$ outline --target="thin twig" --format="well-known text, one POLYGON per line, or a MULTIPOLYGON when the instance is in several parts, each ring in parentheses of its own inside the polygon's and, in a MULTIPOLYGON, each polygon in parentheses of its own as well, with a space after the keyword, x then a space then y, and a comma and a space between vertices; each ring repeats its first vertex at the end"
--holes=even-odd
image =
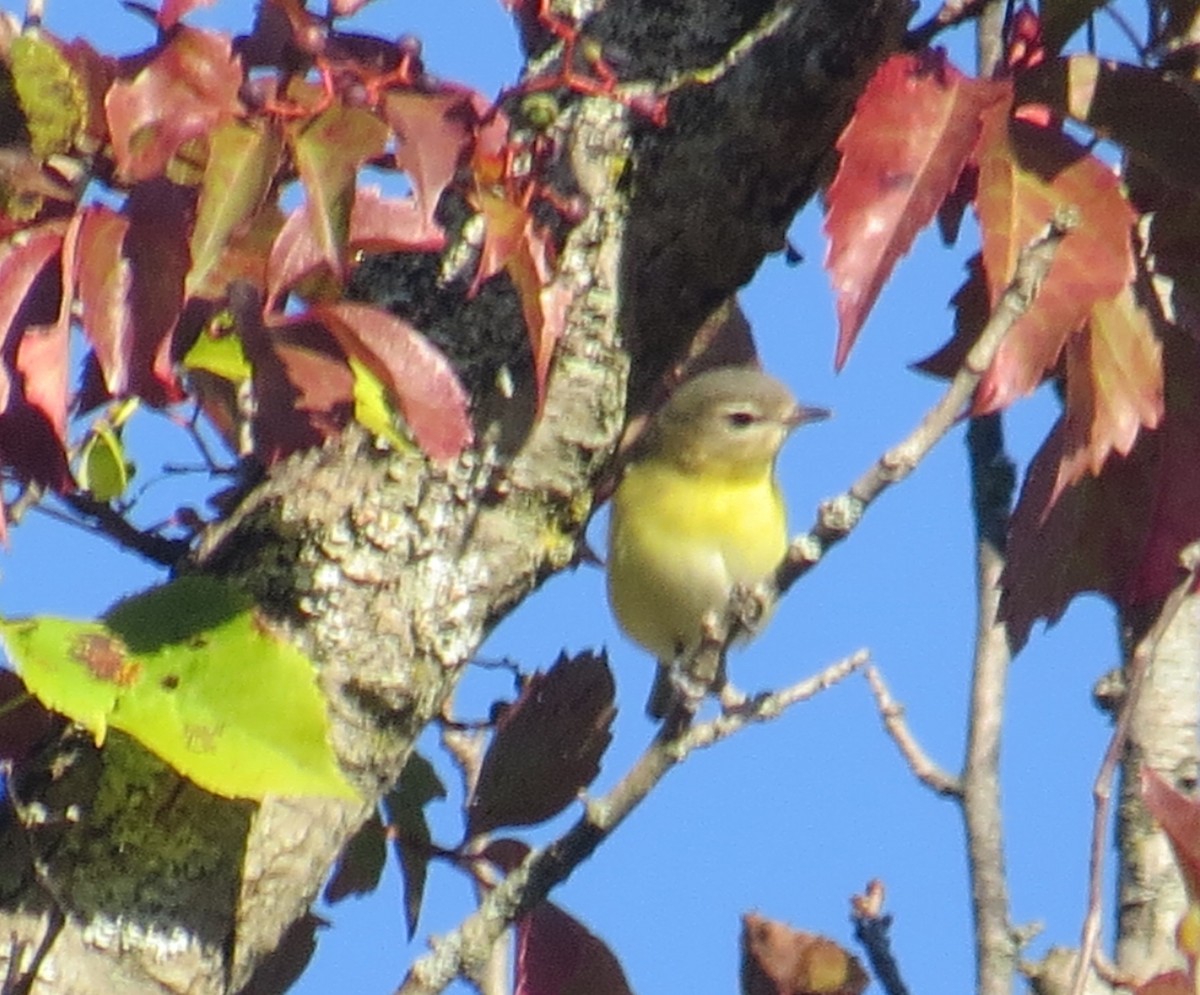
POLYGON ((1118 763, 1127 743, 1131 721, 1160 642, 1194 588, 1200 568, 1200 544, 1191 544, 1180 553, 1180 561, 1188 574, 1167 598, 1155 621, 1134 649, 1127 666, 1128 684, 1112 735, 1093 788, 1094 807, 1089 865, 1088 907, 1081 934, 1079 962, 1072 986, 1072 995, 1083 995, 1089 969, 1092 965, 1100 933, 1102 909, 1103 866, 1106 849, 1106 830, 1109 822, 1112 785, 1118 763))
POLYGON ((1001 296, 985 328, 968 353, 964 363, 941 398, 909 436, 887 452, 843 494, 823 503, 812 531, 795 538, 775 578, 777 592, 784 593, 834 546, 852 533, 865 511, 883 492, 906 477, 958 421, 984 372, 988 369, 1007 331, 1029 310, 1048 271, 1059 243, 1078 222, 1077 211, 1060 210, 1042 233, 1021 251, 1012 280, 1001 296))
POLYGON ((944 770, 925 752, 906 722, 904 707, 893 698, 879 670, 870 664, 863 671, 874 697, 885 728, 916 778, 940 796, 958 798, 962 795, 962 786, 959 780, 944 770))
POLYGON ((908 989, 903 981, 890 945, 890 929, 893 917, 883 911, 885 890, 882 881, 874 880, 868 884, 865 894, 852 897, 852 919, 855 929, 855 937, 866 953, 874 975, 887 995, 908 995, 908 989))
POLYGON ((607 795, 587 802, 584 815, 559 839, 532 853, 480 902, 479 908, 464 920, 456 930, 434 941, 432 951, 414 963, 396 995, 435 995, 463 973, 467 964, 480 963, 507 928, 523 913, 543 899, 555 885, 564 880, 605 840, 673 767, 697 749, 710 746, 750 724, 773 719, 790 706, 810 698, 867 664, 868 653, 861 651, 834 664, 813 677, 777 692, 757 697, 742 711, 726 714, 682 732, 678 737, 665 736, 663 728, 627 773, 607 795))
POLYGON ((1009 995, 1017 962, 1018 944, 1011 923, 1004 852, 1003 815, 999 768, 1007 678, 1012 656, 1007 625, 1000 619, 1001 579, 1005 564, 1005 545, 1016 479, 1014 466, 1005 454, 1000 416, 995 414, 973 419, 968 431, 973 506, 976 528, 977 626, 968 719, 968 733, 962 773, 962 810, 966 838, 976 950, 977 991, 982 995, 1009 995))
POLYGON ((163 566, 170 567, 176 565, 189 552, 190 542, 184 539, 170 539, 152 532, 140 530, 133 525, 120 513, 107 504, 80 493, 69 493, 58 496, 74 513, 85 520, 83 524, 121 546, 163 566))

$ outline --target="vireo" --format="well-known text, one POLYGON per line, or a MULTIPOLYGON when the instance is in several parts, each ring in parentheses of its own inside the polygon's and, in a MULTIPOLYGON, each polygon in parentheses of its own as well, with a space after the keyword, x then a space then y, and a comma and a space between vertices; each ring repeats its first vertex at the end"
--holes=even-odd
POLYGON ((608 552, 608 593, 616 618, 626 634, 656 656, 661 667, 646 710, 654 718, 664 718, 675 697, 670 670, 673 662, 698 646, 704 615, 725 608, 736 585, 750 587, 767 577, 784 558, 788 540, 785 504, 775 476, 775 459, 788 434, 801 423, 828 417, 828 411, 800 406, 786 386, 772 377, 750 367, 726 367, 702 373, 680 386, 656 415, 634 447, 613 499, 608 552))

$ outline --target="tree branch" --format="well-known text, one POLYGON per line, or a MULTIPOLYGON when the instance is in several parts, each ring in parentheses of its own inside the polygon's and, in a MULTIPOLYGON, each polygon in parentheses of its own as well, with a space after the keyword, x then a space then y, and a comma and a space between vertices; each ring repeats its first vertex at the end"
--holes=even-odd
POLYGON ((547 896, 551 888, 562 882, 610 835, 675 765, 696 750, 715 744, 751 724, 772 720, 792 706, 807 700, 868 664, 867 651, 859 651, 811 677, 774 693, 759 696, 738 713, 728 713, 670 737, 664 724, 645 752, 608 795, 587 801, 583 817, 556 841, 532 853, 500 885, 486 896, 478 908, 452 933, 435 941, 431 953, 415 962, 395 995, 436 995, 461 974, 473 973, 473 965, 485 962, 494 943, 517 918, 547 896))
POLYGON ((1200 544, 1193 543, 1180 553, 1180 562, 1188 573, 1167 598, 1153 623, 1136 645, 1125 667, 1128 681, 1113 733, 1107 748, 1093 788, 1094 807, 1089 866, 1088 906, 1081 933, 1080 954, 1072 987, 1072 995, 1083 995, 1099 939, 1103 901, 1103 865, 1106 852, 1106 832, 1109 822, 1112 786, 1118 766, 1127 746, 1132 721, 1160 644, 1194 590, 1200 566, 1200 544))
POLYGON ((855 529, 867 508, 886 490, 906 477, 957 422, 1008 330, 1027 312, 1039 290, 1060 242, 1077 223, 1075 211, 1060 211, 1041 234, 1021 251, 1013 278, 1001 296, 989 320, 943 396, 908 437, 887 452, 844 493, 822 504, 812 530, 793 539, 786 559, 775 575, 775 588, 781 596, 831 549, 855 529))
POLYGON ((960 780, 949 774, 930 758, 912 732, 904 718, 905 708, 893 698, 879 670, 870 664, 863 671, 870 687, 885 728, 918 780, 936 793, 944 797, 961 798, 963 788, 960 780))

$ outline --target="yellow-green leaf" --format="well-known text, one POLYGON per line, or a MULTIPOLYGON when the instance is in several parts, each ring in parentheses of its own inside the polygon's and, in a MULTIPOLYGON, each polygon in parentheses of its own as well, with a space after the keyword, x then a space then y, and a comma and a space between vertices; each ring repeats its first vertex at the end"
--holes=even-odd
POLYGON ((252 372, 239 337, 232 333, 216 337, 203 332, 198 337, 183 359, 183 366, 190 370, 203 370, 238 385, 250 378, 252 372))
POLYGON ((126 459, 122 441, 118 433, 106 422, 101 421, 95 425, 81 452, 77 476, 80 487, 89 492, 98 501, 109 502, 119 498, 127 489, 132 472, 132 465, 126 459))
POLYGON ((25 115, 33 153, 40 159, 70 150, 76 138, 86 126, 87 110, 86 94, 70 63, 54 43, 37 31, 26 31, 13 40, 9 50, 9 63, 20 104, 25 115))
POLYGON ((327 738, 328 720, 311 663, 299 650, 273 633, 245 595, 213 577, 185 577, 117 604, 102 622, 81 622, 49 617, 0 622, 0 631, 26 685, 44 704, 87 727, 100 742, 109 727, 126 732, 200 786, 222 796, 260 799, 268 795, 312 795, 354 798, 356 794, 340 772, 327 738))
POLYGON ((385 439, 391 446, 402 451, 414 451, 414 445, 397 427, 397 420, 394 407, 382 382, 364 363, 354 357, 349 357, 349 363, 354 379, 353 394, 355 405, 354 419, 375 435, 385 439))

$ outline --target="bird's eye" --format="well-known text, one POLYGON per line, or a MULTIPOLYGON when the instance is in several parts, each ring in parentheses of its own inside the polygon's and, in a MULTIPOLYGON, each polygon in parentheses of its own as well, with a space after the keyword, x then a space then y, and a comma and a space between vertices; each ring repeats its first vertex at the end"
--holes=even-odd
POLYGON ((728 423, 735 428, 744 428, 753 424, 758 420, 752 412, 743 410, 730 411, 726 416, 728 423))

